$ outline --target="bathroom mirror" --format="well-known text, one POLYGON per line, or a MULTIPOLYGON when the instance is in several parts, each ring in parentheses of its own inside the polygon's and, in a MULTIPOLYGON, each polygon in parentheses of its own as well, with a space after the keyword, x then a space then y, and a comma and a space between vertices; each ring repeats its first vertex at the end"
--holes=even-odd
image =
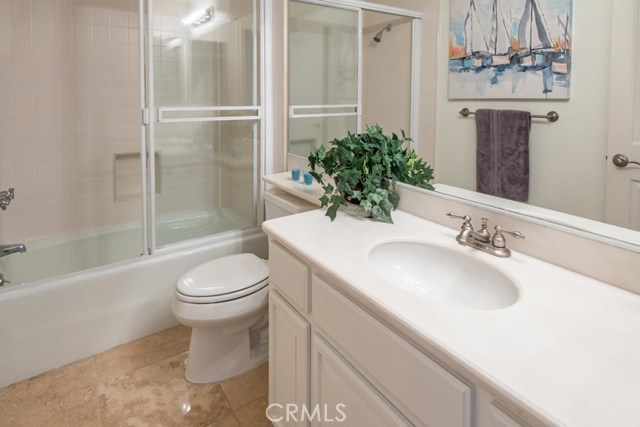
MULTIPOLYGON (((630 141, 639 139, 640 121, 634 115, 636 101, 629 95, 636 80, 635 75, 623 75, 622 70, 630 69, 636 55, 623 54, 630 51, 635 53, 635 44, 627 35, 638 27, 638 11, 634 1, 624 0, 584 4, 575 2, 572 18, 577 24, 572 27, 574 63, 570 101, 511 101, 489 100, 452 101, 447 99, 449 0, 439 0, 439 15, 438 75, 433 84, 436 89, 437 112, 436 117, 437 137, 433 148, 429 143, 417 144, 422 156, 433 161, 435 168, 436 190, 457 198, 530 217, 633 250, 640 251, 640 216, 640 176, 627 178, 612 191, 608 186, 621 174, 640 173, 640 167, 630 163, 626 169, 615 167, 610 161, 615 149, 607 142, 616 138, 615 129, 629 129, 628 134, 617 132, 630 141), (519 203, 475 193, 475 122, 473 117, 463 118, 458 112, 465 107, 473 111, 480 108, 519 109, 542 115, 553 109, 560 114, 560 120, 554 124, 540 118, 532 121, 530 144, 532 181, 528 203, 519 203), (612 193, 625 193, 627 200, 623 203, 612 201, 612 193), (594 50, 602 53, 593 56, 594 50)), ((296 155, 304 157, 304 153, 289 149, 290 162, 296 155)), ((640 150, 640 144, 628 144, 623 150, 640 150)), ((640 156, 631 151, 626 153, 631 160, 640 160, 640 156)), ((389 34, 381 26, 383 41, 389 34)), ((362 34, 363 41, 369 36, 362 34)))
POLYGON ((412 114, 412 87, 415 87, 412 57, 414 22, 412 16, 402 15, 395 9, 371 10, 353 6, 302 0, 290 0, 288 14, 289 69, 288 142, 288 153, 305 158, 314 149, 336 138, 343 138, 349 132, 363 131, 368 124, 378 124, 384 129, 411 132, 414 121, 412 114), (389 80, 390 72, 397 78, 389 80))

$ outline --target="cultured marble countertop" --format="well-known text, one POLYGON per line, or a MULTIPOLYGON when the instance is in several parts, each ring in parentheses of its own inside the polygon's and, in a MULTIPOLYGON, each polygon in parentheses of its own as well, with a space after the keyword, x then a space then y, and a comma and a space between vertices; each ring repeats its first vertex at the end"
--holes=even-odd
POLYGON ((516 252, 509 258, 503 259, 460 245, 455 241, 456 231, 400 211, 393 211, 394 225, 371 221, 340 212, 334 222, 330 222, 323 209, 268 221, 262 226, 269 236, 287 247, 314 267, 330 272, 344 281, 335 285, 349 287, 349 294, 358 296, 361 303, 375 312, 393 319, 410 333, 472 372, 492 387, 553 424, 581 427, 640 426, 640 296, 516 252), (516 280, 520 289, 520 298, 513 306, 497 310, 476 310, 451 307, 408 294, 389 284, 367 265, 368 251, 381 243, 399 240, 424 241, 461 251, 492 264, 516 280))

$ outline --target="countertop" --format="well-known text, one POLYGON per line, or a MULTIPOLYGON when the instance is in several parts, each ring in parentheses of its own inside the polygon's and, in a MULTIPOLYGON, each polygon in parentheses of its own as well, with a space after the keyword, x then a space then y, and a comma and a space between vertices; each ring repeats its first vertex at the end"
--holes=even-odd
POLYGON ((330 272, 343 282, 335 285, 348 288, 349 294, 358 296, 359 302, 372 311, 395 320, 412 336, 416 336, 529 410, 554 424, 579 427, 640 426, 640 413, 638 407, 640 376, 640 296, 576 273, 516 252, 509 258, 498 258, 458 244, 455 240, 456 231, 398 210, 393 212, 394 225, 371 221, 340 212, 332 223, 322 209, 264 222, 263 228, 271 238, 290 248, 314 268, 330 272), (451 307, 416 297, 395 288, 366 266, 369 250, 381 243, 400 240, 423 241, 461 251, 493 265, 516 280, 521 295, 514 305, 499 310, 477 310, 451 307))

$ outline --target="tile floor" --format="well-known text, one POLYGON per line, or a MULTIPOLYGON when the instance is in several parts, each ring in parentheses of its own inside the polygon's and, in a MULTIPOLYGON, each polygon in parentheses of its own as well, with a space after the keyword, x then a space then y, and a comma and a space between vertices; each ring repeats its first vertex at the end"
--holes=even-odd
POLYGON ((12 385, 0 389, 0 427, 143 427, 147 426, 162 427, 194 426, 199 427, 251 427, 272 426, 265 416, 268 385, 267 363, 248 373, 217 384, 196 385, 188 383, 183 377, 190 334, 190 328, 178 326, 118 347, 12 385))

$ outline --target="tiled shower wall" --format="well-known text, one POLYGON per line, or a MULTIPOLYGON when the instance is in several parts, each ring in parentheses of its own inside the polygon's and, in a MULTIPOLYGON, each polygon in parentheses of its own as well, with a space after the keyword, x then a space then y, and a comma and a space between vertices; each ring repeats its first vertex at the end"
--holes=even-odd
POLYGON ((114 154, 139 152, 139 126, 138 29, 137 0, 0 0, 0 189, 15 187, 16 197, 7 210, 0 212, 0 242, 15 242, 120 224, 138 224, 140 216, 140 198, 130 198, 114 201, 113 168, 114 154))
POLYGON ((411 99, 411 60, 412 38, 412 19, 387 14, 368 11, 363 16, 363 71, 362 94, 362 121, 363 125, 379 124, 387 134, 395 133, 399 135, 403 129, 408 137, 410 135, 411 99), (390 32, 383 31, 381 43, 376 43, 373 39, 374 35, 388 24, 392 24, 392 28, 390 32))

